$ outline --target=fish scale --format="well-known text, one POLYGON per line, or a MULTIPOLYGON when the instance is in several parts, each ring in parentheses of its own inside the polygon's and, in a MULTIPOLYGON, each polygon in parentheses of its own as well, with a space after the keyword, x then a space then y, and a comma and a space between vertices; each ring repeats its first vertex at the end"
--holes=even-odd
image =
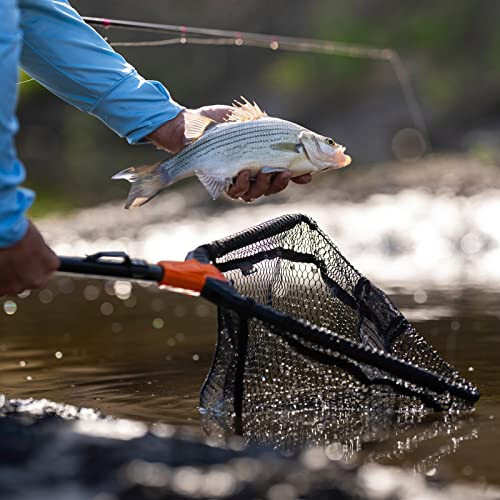
POLYGON ((264 118, 258 121, 239 123, 225 123, 217 125, 207 131, 205 136, 187 147, 180 153, 162 164, 161 168, 172 175, 176 176, 215 166, 219 164, 228 164, 239 169, 242 165, 253 164, 258 165, 260 159, 264 162, 262 166, 277 163, 284 163, 283 155, 277 151, 277 160, 272 157, 271 145, 280 142, 297 142, 298 134, 305 129, 295 124, 274 118, 264 118))
POLYGON ((315 133, 295 123, 277 118, 268 116, 257 105, 244 100, 244 103, 236 103, 227 122, 217 123, 210 119, 187 111, 184 115, 186 139, 193 141, 178 154, 154 165, 133 167, 120 172, 112 178, 117 179, 125 179, 132 183, 126 208, 141 206, 167 187, 184 178, 196 175, 213 198, 217 198, 233 179, 243 170, 249 170, 252 176, 260 171, 267 173, 289 171, 295 176, 348 166, 351 157, 344 155, 344 148, 328 138, 315 133))

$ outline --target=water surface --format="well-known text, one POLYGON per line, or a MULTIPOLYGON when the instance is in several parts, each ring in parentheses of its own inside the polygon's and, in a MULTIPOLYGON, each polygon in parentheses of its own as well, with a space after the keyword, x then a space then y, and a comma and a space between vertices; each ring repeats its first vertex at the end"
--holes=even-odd
MULTIPOLYGON (((195 433, 202 435, 198 405, 198 392, 210 366, 216 335, 215 307, 200 298, 183 296, 149 287, 118 282, 55 277, 47 288, 22 298, 3 299, 0 320, 0 370, 2 374, 2 389, 9 397, 35 397, 97 408, 110 415, 135 418, 149 423, 162 422, 187 426, 195 433)), ((500 418, 500 369, 498 360, 500 315, 496 307, 500 293, 478 289, 433 290, 392 288, 392 297, 422 335, 465 376, 479 386, 482 395, 475 412, 451 426, 439 427, 433 418, 397 436, 385 435, 365 446, 357 456, 359 461, 370 460, 413 468, 439 477, 500 483, 500 474, 494 459, 500 445, 500 434, 497 423, 500 418)))
MULTIPOLYGON (((465 376, 478 386, 482 395, 473 414, 444 425, 441 418, 431 418, 402 433, 379 435, 357 453, 357 459, 406 466, 437 477, 500 483, 500 470, 496 461, 500 447, 500 311, 498 307, 500 296, 500 186, 497 166, 485 167, 466 158, 430 158, 417 164, 398 164, 365 171, 354 167, 315 179, 308 189, 292 185, 283 193, 248 206, 222 200, 212 203, 197 182, 164 193, 141 210, 125 211, 117 202, 40 222, 45 238, 60 255, 82 255, 102 250, 126 250, 131 256, 155 262, 160 259, 183 259, 189 249, 286 213, 302 212, 314 218, 358 270, 388 292, 422 336, 465 376)), ((0 390, 12 397, 33 397, 97 408, 110 415, 183 425, 202 435, 197 395, 210 366, 216 337, 215 307, 199 298, 187 297, 136 284, 55 277, 46 289, 26 296, 0 300, 0 390)))

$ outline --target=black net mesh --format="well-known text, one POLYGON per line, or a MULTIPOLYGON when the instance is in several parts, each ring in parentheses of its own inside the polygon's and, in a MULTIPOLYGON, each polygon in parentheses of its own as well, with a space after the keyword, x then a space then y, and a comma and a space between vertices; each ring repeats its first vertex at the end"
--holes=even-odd
POLYGON ((239 433, 252 442, 265 443, 284 448, 338 442, 355 450, 361 441, 369 440, 382 429, 404 429, 430 410, 469 409, 478 397, 477 389, 458 374, 412 327, 386 295, 367 280, 346 260, 328 237, 305 215, 292 215, 276 219, 229 238, 201 247, 196 252, 204 254, 216 264, 232 286, 210 281, 203 295, 218 304, 219 337, 211 371, 202 389, 201 400, 207 431, 239 433))

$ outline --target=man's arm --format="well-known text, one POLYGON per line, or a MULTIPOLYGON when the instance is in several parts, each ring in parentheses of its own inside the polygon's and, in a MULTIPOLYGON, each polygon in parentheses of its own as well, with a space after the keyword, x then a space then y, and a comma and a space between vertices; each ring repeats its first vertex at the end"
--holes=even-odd
POLYGON ((85 23, 77 12, 64 0, 19 0, 23 38, 21 61, 23 69, 57 96, 79 109, 96 116, 119 135, 126 138, 131 144, 137 142, 179 114, 184 108, 175 102, 161 83, 146 80, 92 28, 85 23))
POLYGON ((17 157, 14 141, 14 137, 18 127, 15 112, 17 90, 18 68, 22 36, 19 24, 20 15, 16 0, 6 0, 3 4, 0 19, 0 74, 2 78, 2 91, 0 95, 0 295, 19 293, 25 289, 43 286, 51 272, 58 268, 58 259, 47 246, 40 235, 25 217, 25 212, 30 206, 34 197, 33 192, 18 187, 24 180, 25 175, 23 166, 17 157))
POLYGON ((28 225, 23 213, 31 205, 34 195, 29 191, 17 187, 24 181, 25 175, 24 167, 18 159, 15 148, 14 137, 18 129, 18 125, 15 113, 17 90, 18 66, 21 44, 21 33, 19 27, 19 11, 14 0, 9 0, 6 7, 2 8, 2 14, 0 18, 0 74, 2 78, 2 91, 0 95, 0 248, 8 246, 19 241, 26 232, 28 225))
MULTIPOLYGON (((146 137, 158 146, 176 153, 184 147, 183 108, 173 101, 165 87, 158 82, 145 80, 122 56, 115 52, 99 34, 84 22, 76 11, 64 0, 20 0, 24 38, 22 64, 26 71, 55 94, 76 107, 98 117, 118 134, 133 144, 146 137)), ((264 194, 273 194, 285 188, 290 178, 290 173, 270 174, 260 174, 254 183, 250 182, 248 172, 241 172, 228 194, 232 197, 250 201, 264 194)), ((222 119, 223 107, 206 106, 197 111, 218 121, 222 119)), ((311 177, 306 175, 292 180, 298 183, 308 183, 311 177)))

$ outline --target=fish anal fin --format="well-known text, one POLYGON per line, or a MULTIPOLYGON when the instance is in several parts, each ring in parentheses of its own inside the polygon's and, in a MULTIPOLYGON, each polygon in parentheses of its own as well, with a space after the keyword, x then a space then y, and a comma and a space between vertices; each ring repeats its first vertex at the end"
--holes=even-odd
POLYGON ((143 197, 139 197, 141 196, 134 198, 131 202, 127 201, 126 209, 127 208, 136 208, 141 206, 151 199, 152 198, 143 197))
POLYGON ((228 184, 229 180, 227 177, 219 175, 214 175, 208 174, 198 171, 195 172, 200 181, 204 186, 210 195, 214 200, 217 199, 224 190, 228 184))
POLYGON ((233 103, 233 108, 229 116, 225 121, 234 122, 242 122, 256 120, 268 116, 266 112, 261 109, 255 101, 252 103, 242 96, 241 98, 243 102, 235 100, 233 103))
POLYGON ((189 141, 193 142, 200 138, 204 134, 205 130, 211 126, 216 124, 216 122, 210 118, 188 111, 186 111, 183 116, 184 116, 184 135, 189 141))

